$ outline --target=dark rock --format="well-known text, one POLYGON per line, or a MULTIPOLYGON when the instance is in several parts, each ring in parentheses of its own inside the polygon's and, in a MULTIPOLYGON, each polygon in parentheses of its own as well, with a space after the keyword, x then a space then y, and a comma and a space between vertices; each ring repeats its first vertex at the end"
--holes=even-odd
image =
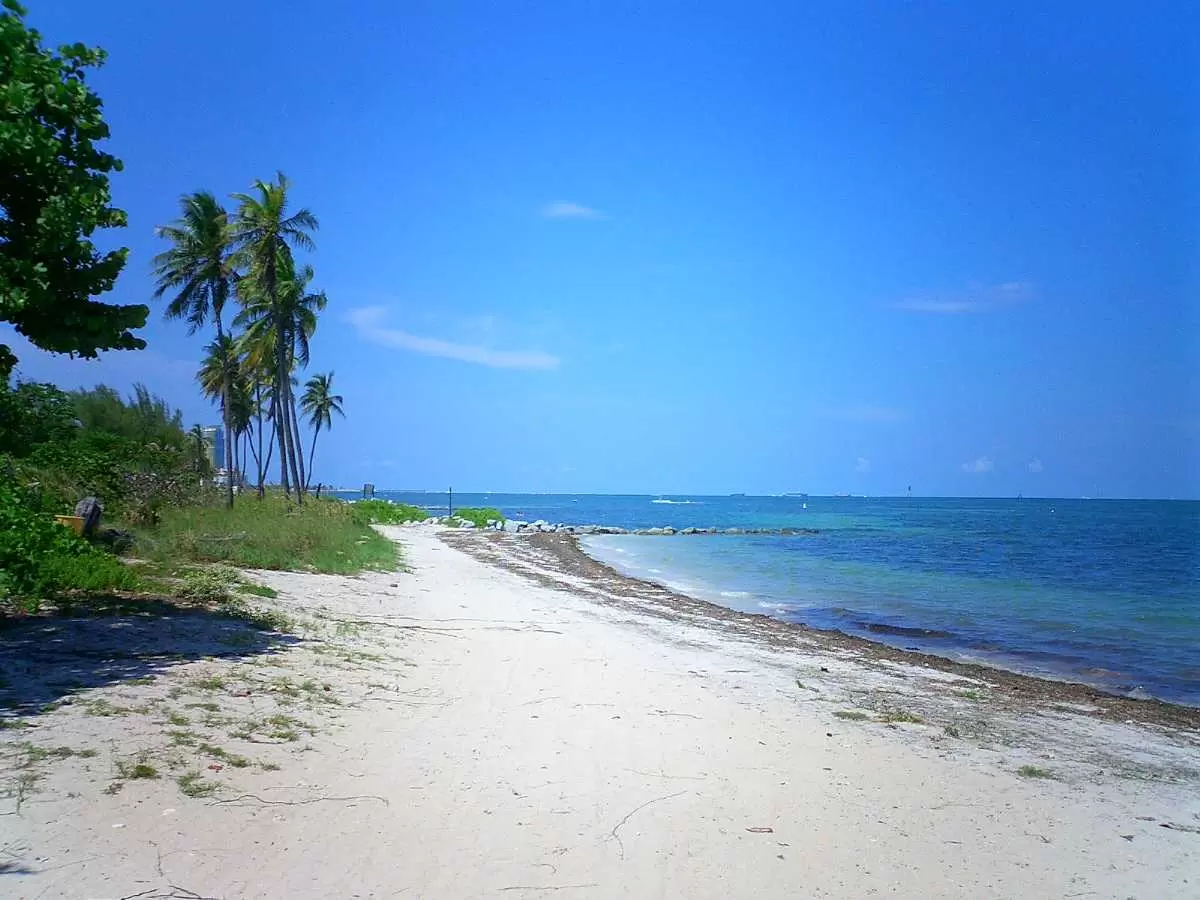
POLYGON ((80 500, 75 506, 74 515, 83 519, 83 528, 82 533, 85 537, 91 535, 99 524, 103 511, 103 507, 97 497, 89 496, 80 500))
POLYGON ((119 555, 130 552, 133 548, 135 540, 131 532, 109 527, 96 530, 94 537, 96 541, 106 547, 112 552, 119 555))

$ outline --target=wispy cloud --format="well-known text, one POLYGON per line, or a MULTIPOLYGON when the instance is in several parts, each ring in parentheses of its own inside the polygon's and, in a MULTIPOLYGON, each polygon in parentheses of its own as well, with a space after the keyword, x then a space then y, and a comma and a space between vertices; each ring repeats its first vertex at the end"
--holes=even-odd
POLYGON ((570 202, 551 203, 541 209, 541 215, 546 218, 555 219, 599 219, 604 217, 602 213, 596 209, 570 202))
POLYGON ((888 407, 868 405, 856 405, 830 410, 828 414, 833 418, 855 422, 871 422, 882 423, 903 421, 909 418, 908 413, 904 410, 888 407))
POLYGON ((972 461, 962 463, 962 470, 968 473, 977 474, 990 472, 994 470, 994 463, 989 457, 981 456, 972 461))
POLYGON ((1034 299, 1034 286, 1030 282, 1014 281, 992 286, 971 285, 964 291, 951 294, 921 293, 901 300, 893 304, 894 308, 910 312, 949 315, 975 313, 1016 305, 1034 299))
POLYGON ((1039 473, 1043 472, 1044 468, 1042 461, 1038 457, 1028 461, 1027 468, 1030 473, 1039 473))
POLYGON ((374 306, 351 309, 346 317, 363 339, 373 343, 430 356, 446 358, 497 368, 547 370, 556 368, 560 362, 558 357, 539 351, 503 351, 475 345, 457 343, 437 338, 417 335, 385 325, 386 311, 383 307, 374 306))
POLYGON ((855 469, 856 473, 865 473, 869 472, 871 468, 871 464, 869 458, 861 457, 857 457, 855 469))

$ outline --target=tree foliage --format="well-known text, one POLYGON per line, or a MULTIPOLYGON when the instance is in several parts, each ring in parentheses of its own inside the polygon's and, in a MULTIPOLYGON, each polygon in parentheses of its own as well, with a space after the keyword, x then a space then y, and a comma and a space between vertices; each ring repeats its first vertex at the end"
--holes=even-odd
MULTIPOLYGON (((114 305, 92 299, 111 289, 126 260, 126 248, 101 252, 90 239, 96 230, 126 226, 126 213, 112 206, 108 174, 122 170, 120 161, 97 146, 110 136, 99 97, 85 85, 85 70, 102 65, 105 53, 78 43, 53 51, 42 46, 40 34, 25 25, 25 10, 13 0, 4 0, 0 20, 0 321, 10 322, 35 345, 49 351, 95 357, 101 349, 142 349, 146 343, 132 333, 145 324, 149 309, 143 305, 114 305)), ((0 344, 0 375, 7 375, 16 360, 8 349, 0 344)))

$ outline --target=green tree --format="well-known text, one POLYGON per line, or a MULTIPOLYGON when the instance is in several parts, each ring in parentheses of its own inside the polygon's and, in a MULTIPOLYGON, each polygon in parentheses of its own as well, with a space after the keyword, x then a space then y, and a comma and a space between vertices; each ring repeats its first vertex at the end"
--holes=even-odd
POLYGON ((334 393, 332 388, 333 372, 317 374, 306 383, 304 394, 300 402, 300 407, 308 417, 313 429, 313 435, 309 454, 308 473, 311 480, 316 441, 322 428, 329 430, 332 424, 332 414, 336 413, 344 418, 343 396, 334 393))
MULTIPOLYGON (((85 70, 101 66, 105 53, 76 42, 53 51, 42 46, 40 33, 27 27, 24 8, 12 0, 3 0, 0 16, 0 321, 7 321, 35 345, 48 351, 94 357, 104 349, 142 349, 146 343, 132 333, 145 325, 149 309, 143 305, 114 305, 92 299, 111 289, 126 260, 127 248, 100 252, 90 238, 97 229, 125 227, 126 213, 111 206, 109 173, 121 171, 121 162, 96 146, 110 136, 102 115, 102 100, 85 85, 85 70)), ((6 377, 17 360, 8 347, 0 344, 0 373, 6 377)))
MULTIPOLYGON (((288 181, 281 171, 274 182, 256 181, 252 193, 233 195, 240 205, 234 222, 233 239, 238 264, 246 270, 246 276, 239 285, 244 320, 257 326, 258 333, 254 340, 259 344, 271 343, 273 351, 273 415, 280 450, 281 480, 285 493, 289 491, 289 466, 291 482, 296 488, 298 502, 302 502, 304 482, 295 427, 294 402, 291 392, 291 372, 296 356, 297 342, 296 317, 303 303, 307 279, 297 279, 292 249, 313 250, 315 245, 310 234, 318 229, 317 218, 306 208, 289 214, 288 181)), ((304 350, 302 362, 307 363, 307 336, 303 336, 304 350)), ((311 278, 311 269, 304 272, 311 278)))
MULTIPOLYGON (((173 294, 166 310, 166 318, 185 320, 192 334, 212 320, 216 331, 216 339, 209 349, 218 348, 227 356, 233 353, 232 342, 224 330, 223 315, 225 305, 232 294, 236 276, 231 255, 231 236, 227 212, 212 193, 202 191, 180 197, 181 216, 174 223, 156 228, 156 234, 171 245, 152 260, 156 282, 155 298, 173 294)), ((221 411, 225 435, 226 507, 233 506, 234 467, 230 397, 236 365, 223 365, 218 368, 218 381, 205 389, 206 394, 217 399, 221 411)))
POLYGON ((71 396, 49 383, 22 382, 10 389, 6 383, 0 383, 0 453, 19 458, 24 457, 38 445, 49 442, 64 442, 74 437, 78 429, 75 411, 71 396))

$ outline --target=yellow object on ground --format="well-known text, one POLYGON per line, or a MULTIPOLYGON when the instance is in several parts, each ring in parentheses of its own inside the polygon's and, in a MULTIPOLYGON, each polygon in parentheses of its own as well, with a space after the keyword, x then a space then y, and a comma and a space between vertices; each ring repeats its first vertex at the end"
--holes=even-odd
POLYGON ((58 523, 70 528, 78 535, 82 535, 85 521, 82 517, 70 515, 56 515, 55 518, 58 523))

